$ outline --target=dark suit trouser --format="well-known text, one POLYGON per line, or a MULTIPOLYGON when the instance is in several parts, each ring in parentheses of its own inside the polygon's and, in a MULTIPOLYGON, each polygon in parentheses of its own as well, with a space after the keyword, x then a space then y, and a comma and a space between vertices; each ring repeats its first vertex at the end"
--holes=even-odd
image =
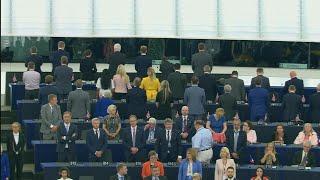
POLYGON ((145 155, 145 150, 143 149, 139 149, 139 151, 135 154, 131 154, 131 151, 125 150, 125 158, 127 162, 144 162, 145 158, 144 159, 145 155))
POLYGON ((173 151, 169 151, 169 153, 161 154, 161 161, 164 162, 176 162, 177 161, 177 157, 178 155, 177 154, 172 152, 173 151))
POLYGON ((33 90, 25 90, 25 99, 30 100, 37 99, 38 98, 39 90, 40 89, 37 89, 33 90))
POLYGON ((22 178, 23 162, 23 156, 21 154, 17 155, 15 154, 9 157, 10 165, 10 179, 13 180, 21 180, 22 178))
POLYGON ((70 148, 66 148, 65 147, 64 152, 58 152, 58 162, 72 162, 76 161, 75 152, 69 149, 70 148))
POLYGON ((112 159, 112 154, 111 149, 110 151, 109 149, 105 151, 100 158, 99 158, 93 154, 89 154, 88 160, 91 162, 113 162, 112 159))

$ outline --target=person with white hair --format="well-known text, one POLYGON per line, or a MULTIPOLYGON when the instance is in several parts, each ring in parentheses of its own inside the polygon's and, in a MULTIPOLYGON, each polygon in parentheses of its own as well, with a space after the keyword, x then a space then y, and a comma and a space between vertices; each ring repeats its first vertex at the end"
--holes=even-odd
POLYGON ((310 103, 309 101, 311 113, 311 117, 310 121, 314 123, 320 123, 320 83, 316 86, 317 92, 310 96, 309 99, 310 103))
POLYGON ((303 131, 299 132, 299 133, 295 140, 294 139, 294 144, 302 144, 307 141, 310 141, 312 146, 316 146, 318 143, 318 139, 317 134, 314 130, 312 126, 313 125, 309 123, 305 123, 304 126, 304 127, 303 131))
POLYGON ((307 141, 303 143, 303 150, 301 151, 296 152, 293 158, 293 165, 300 165, 309 167, 313 167, 316 166, 316 160, 314 155, 311 151, 310 153, 311 146, 312 146, 310 141, 307 141))
POLYGON ((284 88, 283 89, 283 94, 287 94, 288 92, 289 87, 290 85, 294 85, 296 88, 296 94, 301 95, 299 96, 303 96, 304 94, 304 83, 302 79, 297 78, 297 73, 295 71, 291 71, 290 74, 290 80, 286 81, 285 84, 284 88))
POLYGON ((120 64, 125 65, 126 63, 126 55, 120 52, 121 50, 121 45, 119 43, 115 43, 117 44, 114 44, 114 51, 110 56, 108 61, 109 65, 109 69, 111 77, 116 74, 117 69, 120 64))
POLYGON ((162 130, 162 128, 157 126, 156 127, 157 121, 155 118, 151 117, 147 122, 147 123, 144 128, 144 131, 146 143, 155 143, 155 142, 158 138, 159 137, 162 130))
POLYGON ((233 119, 233 117, 237 116, 237 101, 235 97, 230 94, 230 93, 232 89, 231 85, 228 84, 224 86, 224 94, 220 96, 219 95, 218 104, 219 107, 224 109, 225 113, 226 120, 229 121, 233 119))
POLYGON ((112 104, 113 105, 109 105, 107 109, 109 115, 107 115, 104 119, 104 123, 103 128, 105 131, 109 140, 119 140, 120 134, 119 135, 121 128, 121 120, 117 111, 117 107, 116 106, 112 104))

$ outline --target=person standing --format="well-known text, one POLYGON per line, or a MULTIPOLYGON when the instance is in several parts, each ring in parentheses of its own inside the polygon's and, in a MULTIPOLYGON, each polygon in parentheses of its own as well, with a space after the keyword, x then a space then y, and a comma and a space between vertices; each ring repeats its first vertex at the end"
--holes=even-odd
POLYGON ((161 81, 166 80, 167 80, 169 74, 175 71, 174 70, 173 64, 172 64, 169 62, 167 57, 163 57, 161 62, 159 71, 161 72, 161 81))
POLYGON ((9 159, 7 154, 3 152, 3 148, 1 143, 1 180, 9 180, 10 176, 10 168, 9 159))
POLYGON ((118 100, 125 99, 127 94, 128 90, 132 88, 130 84, 130 80, 129 77, 126 72, 124 66, 120 64, 117 69, 117 71, 113 78, 111 82, 112 91, 114 92, 114 96, 113 96, 115 100, 118 100))
POLYGON ((63 41, 59 41, 58 44, 58 50, 53 52, 49 57, 50 60, 52 64, 52 72, 55 72, 55 68, 59 66, 60 66, 61 57, 64 56, 66 56, 68 60, 70 60, 70 56, 69 52, 65 51, 65 43, 63 41))
POLYGON ((62 56, 61 59, 61 65, 55 68, 54 75, 54 76, 56 83, 56 87, 58 88, 59 92, 60 99, 66 99, 70 91, 72 91, 73 70, 73 69, 69 67, 68 66, 68 57, 66 56, 62 56))
POLYGON ((146 92, 145 90, 140 88, 141 82, 141 78, 137 77, 136 77, 133 82, 133 88, 129 90, 127 95, 126 100, 128 108, 128 115, 135 115, 140 119, 146 118, 147 110, 147 97, 146 92))
POLYGON ((160 169, 160 171, 159 175, 163 176, 164 174, 164 167, 162 162, 158 161, 158 156, 157 152, 152 150, 148 153, 149 161, 145 161, 147 162, 143 163, 142 168, 141 175, 143 179, 144 179, 149 176, 152 175, 152 167, 156 167, 160 169))
POLYGON ((59 105, 57 105, 57 96, 53 94, 49 94, 51 95, 48 95, 48 104, 43 105, 41 108, 41 113, 40 111, 41 117, 41 124, 40 131, 42 134, 43 141, 44 140, 49 140, 56 139, 56 132, 60 123, 62 119, 61 110, 59 105))
POLYGON ((92 51, 90 49, 86 49, 84 53, 84 58, 80 60, 80 69, 82 80, 87 81, 92 81, 96 80, 96 78, 95 76, 97 71, 95 59, 92 56, 92 51))
POLYGON ((204 128, 204 122, 201 120, 195 120, 194 125, 195 128, 197 132, 196 133, 192 138, 192 148, 197 149, 198 153, 197 160, 199 160, 201 162, 209 164, 211 159, 213 155, 213 151, 212 149, 213 143, 211 131, 208 129, 204 128))
POLYGON ((245 101, 246 97, 244 82, 243 80, 238 78, 238 72, 236 71, 232 71, 231 77, 226 80, 225 79, 225 84, 229 84, 231 87, 231 92, 230 94, 235 97, 237 101, 245 101))
POLYGON ((320 123, 320 82, 317 86, 317 92, 309 97, 310 104, 311 116, 311 122, 316 123, 320 123))
POLYGON ((304 99, 304 83, 302 79, 298 79, 297 77, 297 73, 295 71, 291 71, 290 74, 290 80, 286 81, 285 84, 284 88, 283 89, 283 94, 287 94, 289 92, 288 90, 290 85, 294 85, 296 88, 296 94, 297 94, 303 97, 304 99))
POLYGON ((135 67, 136 72, 137 70, 137 77, 143 78, 147 76, 147 74, 148 68, 152 67, 152 61, 151 57, 147 55, 147 46, 144 46, 144 45, 140 47, 140 51, 141 55, 136 58, 135 67))
POLYGON ((57 87, 51 83, 53 83, 53 76, 49 75, 48 75, 46 76, 45 77, 45 81, 46 85, 42 87, 40 87, 39 92, 39 98, 38 96, 39 102, 42 106, 43 105, 48 103, 48 95, 51 94, 56 94, 54 95, 58 96, 59 91, 57 87))
POLYGON ((34 70, 41 74, 42 70, 41 72, 41 67, 43 63, 43 59, 42 58, 37 52, 37 48, 34 46, 33 45, 30 49, 30 54, 26 59, 25 63, 25 67, 29 68, 28 67, 28 63, 31 62, 33 62, 35 64, 35 68, 34 70))
POLYGON ((193 118, 189 116, 189 110, 188 106, 183 106, 181 109, 181 116, 178 117, 175 122, 174 127, 178 132, 180 135, 182 140, 185 140, 189 142, 191 141, 191 137, 195 134, 194 125, 194 119, 191 119, 193 118))
POLYGON ((296 89, 294 85, 290 85, 288 89, 289 93, 284 95, 282 99, 282 103, 283 121, 285 122, 289 122, 300 118, 301 117, 302 105, 302 97, 299 95, 295 94, 296 90, 296 89))
POLYGON ((256 79, 259 79, 257 78, 261 79, 261 87, 267 89, 269 92, 270 86, 270 82, 268 77, 263 76, 264 73, 263 68, 257 68, 256 72, 257 74, 257 76, 251 79, 251 83, 250 88, 252 89, 256 87, 255 85, 256 79))
MULTIPOLYGON (((228 148, 226 147, 222 147, 220 151, 220 159, 217 159, 215 165, 215 180, 224 180, 228 178, 228 168, 230 167, 234 168, 233 170, 235 171, 236 166, 234 160, 230 158, 230 153, 228 148)), ((231 177, 235 177, 235 172, 233 172, 233 176, 231 177)))
POLYGON ((114 44, 114 49, 113 47, 114 53, 111 54, 109 58, 109 67, 110 75, 112 78, 114 74, 115 76, 118 66, 121 65, 125 65, 126 63, 126 55, 122 53, 121 52, 121 45, 119 43, 115 43, 117 44, 114 44))
POLYGON ((117 107, 114 105, 110 105, 107 107, 108 115, 103 118, 105 123, 104 122, 103 128, 107 136, 108 140, 119 140, 120 136, 121 124, 121 120, 117 111, 117 107))
POLYGON ((167 80, 163 80, 160 85, 160 89, 158 93, 156 98, 157 114, 157 118, 160 119, 171 118, 172 114, 172 110, 173 104, 172 94, 170 88, 169 83, 167 80))
POLYGON ((10 166, 10 176, 12 180, 22 180, 22 174, 23 166, 24 162, 23 161, 25 150, 24 151, 25 145, 25 137, 23 133, 21 131, 21 127, 20 123, 16 122, 15 122, 11 124, 12 132, 13 133, 8 134, 6 142, 7 144, 7 150, 9 158, 10 166))
POLYGON ((220 108, 217 108, 215 112, 215 114, 210 115, 207 122, 206 123, 206 128, 210 130, 212 134, 213 140, 217 143, 224 143, 226 138, 225 135, 226 130, 227 132, 227 124, 226 119, 224 115, 224 109, 220 108))
POLYGON ((257 78, 255 83, 256 85, 256 87, 255 88, 250 90, 249 93, 248 97, 248 101, 250 112, 250 117, 251 121, 259 121, 263 122, 264 121, 268 110, 269 104, 269 100, 268 91, 265 89, 261 87, 261 79, 259 78, 257 78))
POLYGON ((220 96, 219 95, 218 103, 218 107, 223 108, 225 112, 225 116, 227 121, 229 121, 233 119, 233 117, 237 116, 237 101, 235 97, 231 95, 231 93, 232 87, 228 84, 226 85, 224 85, 224 94, 220 96))
POLYGON ((206 64, 207 65, 212 69, 213 62, 212 59, 213 59, 211 55, 205 51, 205 44, 203 43, 199 43, 198 46, 198 53, 192 55, 191 66, 192 64, 192 69, 194 73, 197 77, 199 77, 204 74, 203 69, 206 64))
POLYGON ((28 71, 24 72, 23 75, 23 81, 25 85, 25 99, 29 99, 32 100, 37 98, 39 93, 39 87, 41 79, 41 76, 39 72, 35 71, 35 66, 34 62, 29 62, 28 65, 28 71))
POLYGON ((198 87, 199 80, 198 79, 195 75, 191 78, 191 82, 192 86, 186 89, 185 88, 184 99, 184 103, 188 106, 190 111, 189 115, 194 119, 202 119, 205 113, 204 106, 206 101, 206 97, 204 89, 198 87))
POLYGON ((198 160, 197 159, 197 150, 192 148, 189 148, 186 153, 186 158, 182 160, 179 166, 178 180, 191 180, 193 175, 193 174, 198 173, 202 176, 202 165, 200 161, 198 160))
POLYGON ((147 97, 147 101, 155 101, 157 96, 157 94, 160 88, 160 83, 158 78, 156 78, 156 74, 153 68, 151 67, 149 67, 147 72, 148 76, 142 79, 141 83, 140 88, 145 90, 146 92, 147 97))
POLYGON ((71 112, 67 111, 63 113, 63 122, 61 122, 58 128, 57 133, 57 145, 56 150, 58 154, 58 161, 61 162, 72 162, 76 160, 76 154, 75 150, 76 150, 75 146, 75 142, 78 138, 78 133, 77 126, 71 122, 72 115, 71 112))
POLYGON ((180 72, 181 65, 178 63, 177 62, 174 66, 175 72, 170 73, 167 78, 172 91, 173 100, 182 100, 184 95, 185 88, 187 87, 187 80, 186 75, 180 72))
POLYGON ((73 118, 79 119, 84 118, 90 118, 90 110, 91 112, 90 105, 90 98, 88 92, 82 90, 83 83, 81 79, 77 79, 75 83, 77 89, 69 93, 67 106, 67 110, 71 112, 73 116, 73 118))
POLYGON ((162 128, 159 126, 157 126, 157 121, 156 119, 151 117, 147 122, 147 123, 144 128, 144 135, 146 144, 154 144, 158 138, 159 138, 162 131, 162 128))
POLYGON ((218 93, 217 84, 215 79, 213 75, 211 73, 210 75, 211 69, 209 65, 205 65, 203 69, 204 69, 204 74, 199 77, 199 87, 204 89, 205 91, 206 96, 206 100, 209 101, 215 102, 218 95, 218 93))
POLYGON ((119 163, 116 168, 117 170, 117 174, 112 176, 110 176, 109 180, 131 180, 130 176, 127 175, 128 172, 127 165, 123 163, 119 163))

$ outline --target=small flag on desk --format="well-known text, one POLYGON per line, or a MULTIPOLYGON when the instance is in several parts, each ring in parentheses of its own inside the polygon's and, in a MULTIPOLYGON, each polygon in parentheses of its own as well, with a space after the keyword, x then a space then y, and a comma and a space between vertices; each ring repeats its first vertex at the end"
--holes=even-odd
POLYGON ((249 162, 250 164, 254 164, 255 163, 253 158, 250 153, 250 158, 249 162))

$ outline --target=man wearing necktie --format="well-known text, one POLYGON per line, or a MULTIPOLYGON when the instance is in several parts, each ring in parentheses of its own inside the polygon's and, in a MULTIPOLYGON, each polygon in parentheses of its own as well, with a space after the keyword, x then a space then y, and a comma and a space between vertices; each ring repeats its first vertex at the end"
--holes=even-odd
POLYGON ((145 178, 143 179, 146 180, 167 180, 167 177, 166 176, 162 176, 160 175, 160 171, 159 167, 155 166, 150 167, 152 168, 152 175, 145 178))
POLYGON ((301 151, 296 152, 293 159, 293 165, 299 165, 308 167, 312 167, 316 166, 315 157, 313 153, 311 151, 310 153, 311 146, 311 142, 309 141, 307 141, 303 143, 303 150, 301 151))
POLYGON ((156 124, 157 120, 156 119, 151 117, 147 122, 149 124, 145 125, 144 130, 145 137, 146 139, 146 143, 151 143, 151 144, 155 143, 156 139, 158 138, 160 133, 161 133, 162 128, 161 128, 158 126, 156 126, 157 122, 156 124))
POLYGON ((130 176, 127 175, 128 170, 126 164, 122 163, 119 163, 116 168, 117 168, 117 174, 110 177, 109 180, 131 180, 130 176))
POLYGON ((78 134, 77 127, 75 124, 71 123, 72 114, 68 111, 65 111, 63 115, 63 121, 59 126, 57 132, 57 146, 56 150, 58 154, 58 161, 61 162, 71 162, 76 160, 75 153, 76 155, 75 148, 75 142, 78 138, 78 134))
POLYGON ((195 134, 195 131, 193 127, 193 123, 194 119, 193 120, 191 116, 189 116, 189 110, 188 106, 183 106, 181 109, 181 116, 177 117, 177 118, 175 122, 174 129, 178 131, 180 135, 182 140, 191 141, 191 137, 195 134))

